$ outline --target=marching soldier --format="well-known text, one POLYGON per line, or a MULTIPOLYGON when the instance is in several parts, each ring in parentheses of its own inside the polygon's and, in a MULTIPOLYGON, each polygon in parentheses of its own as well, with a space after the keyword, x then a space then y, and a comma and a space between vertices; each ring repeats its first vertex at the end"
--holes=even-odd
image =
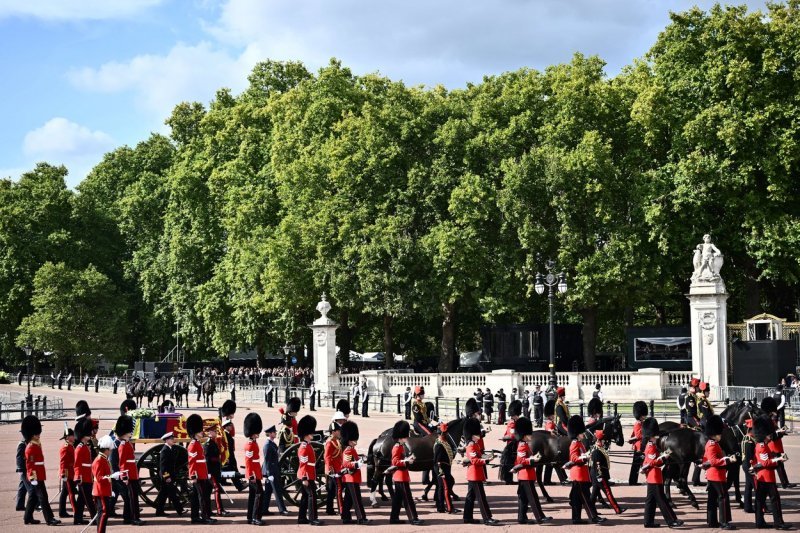
POLYGON ((361 471, 362 461, 356 449, 359 433, 358 426, 353 422, 348 421, 343 424, 341 430, 341 440, 345 448, 343 453, 344 491, 342 514, 342 520, 344 524, 352 523, 350 510, 354 507, 358 525, 365 525, 370 523, 366 516, 361 493, 361 471))
POLYGON ((247 415, 244 420, 244 434, 247 440, 244 448, 245 458, 245 475, 249 483, 249 491, 247 513, 247 519, 248 523, 258 526, 262 525, 262 509, 261 500, 263 493, 263 488, 262 483, 263 475, 260 460, 259 448, 257 440, 263 428, 263 423, 261 417, 256 413, 247 413, 247 415))
POLYGON ((622 514, 626 509, 619 506, 613 494, 609 483, 610 477, 610 462, 605 442, 603 430, 595 430, 594 435, 596 440, 594 446, 590 449, 592 488, 591 500, 594 502, 599 500, 604 507, 610 506, 616 514, 622 514), (604 493, 608 501, 606 504, 600 492, 604 493))
POLYGON ((754 513, 753 502, 753 495, 755 487, 754 482, 754 477, 750 469, 755 460, 755 449, 756 443, 753 437, 753 418, 748 418, 745 422, 747 431, 743 438, 741 445, 742 468, 745 479, 745 488, 743 498, 743 507, 745 513, 754 513))
POLYGON ((411 525, 422 525, 422 521, 418 518, 410 487, 410 477, 408 471, 408 465, 413 464, 416 458, 413 454, 407 455, 406 444, 410 434, 410 427, 407 421, 403 420, 396 422, 392 430, 392 438, 396 441, 392 449, 391 462, 392 478, 394 485, 394 492, 392 496, 392 505, 389 524, 401 524, 399 517, 400 507, 404 506, 411 525))
POLYGON ((105 533, 108 518, 113 511, 111 499, 112 495, 112 481, 120 480, 121 472, 112 472, 111 466, 109 458, 110 452, 114 447, 114 439, 109 435, 104 435, 98 442, 98 454, 92 464, 92 476, 94 480, 92 491, 96 508, 98 509, 97 520, 97 533, 105 533))
POLYGON ((162 483, 155 501, 155 516, 168 516, 164 509, 167 499, 169 499, 177 515, 182 516, 184 512, 177 492, 176 481, 177 468, 176 453, 173 448, 175 444, 173 431, 161 435, 161 439, 164 443, 159 454, 159 472, 162 483))
POLYGON ((293 397, 288 400, 285 408, 278 409, 281 416, 281 421, 282 427, 279 436, 279 450, 281 454, 290 446, 300 441, 297 435, 298 427, 297 415, 301 406, 301 402, 299 398, 293 397))
MULTIPOLYGON (((25 459, 25 450, 27 446, 26 440, 23 437, 18 444, 16 454, 16 471, 19 475, 19 481, 16 499, 16 511, 25 511, 26 505, 26 496, 30 497, 36 500, 35 492, 27 477, 25 459)), ((69 477, 71 483, 71 473, 69 477)))
POLYGON ((567 433, 567 424, 570 417, 569 408, 565 400, 565 395, 566 393, 564 387, 559 387, 557 390, 557 397, 555 405, 556 424, 559 428, 561 433, 567 433))
POLYGON ((727 463, 736 463, 736 455, 724 456, 719 444, 724 427, 724 423, 721 417, 714 415, 708 419, 705 429, 708 440, 705 445, 703 460, 703 466, 706 470, 706 477, 708 484, 707 522, 709 527, 727 530, 737 529, 731 524, 731 514, 727 483, 727 463), (717 519, 717 510, 719 515, 717 519))
POLYGON ((778 455, 770 446, 774 431, 774 426, 770 418, 761 416, 755 419, 753 431, 756 442, 755 457, 753 468, 756 478, 756 502, 755 507, 756 527, 763 529, 769 527, 764 519, 764 513, 767 497, 769 497, 773 516, 773 528, 780 530, 790 530, 791 526, 783 522, 781 503, 777 488, 775 473, 777 466, 787 460, 786 454, 778 455))
POLYGON ((278 446, 275 442, 277 435, 275 424, 264 430, 266 437, 266 442, 263 448, 264 462, 262 469, 263 477, 267 480, 265 483, 262 507, 263 509, 263 516, 271 516, 273 513, 269 511, 270 498, 274 494, 277 507, 280 515, 287 515, 289 514, 283 501, 283 482, 280 475, 278 446))
POLYGON ((97 513, 92 493, 92 461, 90 445, 92 426, 91 420, 85 416, 79 416, 74 431, 77 444, 74 453, 74 480, 78 495, 74 512, 73 521, 75 525, 85 525, 90 522, 83 518, 84 508, 88 509, 90 517, 94 517, 97 513))
POLYGON ((197 414, 192 414, 186 420, 186 429, 191 441, 187 447, 189 480, 192 484, 192 489, 190 497, 191 513, 191 524, 210 524, 217 521, 210 516, 210 485, 208 477, 208 468, 203 448, 200 439, 204 437, 203 426, 203 419, 197 414))
POLYGON ((60 439, 65 441, 63 445, 60 449, 59 460, 59 476, 61 487, 59 498, 59 518, 71 518, 72 516, 67 511, 67 498, 74 512, 76 505, 72 479, 74 471, 74 450, 75 436, 73 428, 68 428, 65 423, 64 433, 60 439))
MULTIPOLYGON (((778 427, 778 405, 776 401, 773 397, 767 397, 762 400, 761 408, 768 416, 772 420, 775 432, 771 438, 770 445, 770 450, 776 454, 780 455, 784 454, 784 448, 782 439, 787 430, 785 427, 778 427)), ((789 483, 787 474, 783 462, 778 462, 776 465, 776 470, 783 489, 792 488, 796 485, 789 483)))
POLYGON ((208 438, 203 447, 204 454, 207 462, 210 483, 213 490, 217 516, 230 516, 231 513, 224 509, 222 497, 222 482, 221 455, 219 445, 217 442, 218 437, 217 426, 213 425, 207 430, 208 438))
POLYGON ((664 491, 662 469, 665 460, 670 454, 669 450, 659 455, 656 440, 659 432, 658 423, 654 418, 646 418, 641 425, 642 436, 647 442, 644 453, 644 459, 641 473, 646 474, 647 490, 644 512, 644 528, 656 528, 660 526, 655 523, 655 510, 658 505, 664 519, 670 528, 682 526, 684 521, 679 520, 667 501, 664 491))
MULTIPOLYGON (((238 472, 238 463, 235 454, 235 426, 233 422, 237 407, 236 403, 228 398, 219 409, 220 414, 221 426, 229 453, 227 463, 223 466, 226 471, 238 472)), ((243 491, 245 487, 242 481, 236 477, 230 481, 239 492, 243 491)))
POLYGON ((530 448, 533 428, 530 420, 523 417, 516 420, 516 432, 519 438, 513 471, 517 473, 518 479, 518 487, 517 492, 519 504, 518 509, 518 524, 528 524, 527 509, 530 507, 533 514, 535 523, 540 524, 550 522, 552 517, 544 515, 538 496, 535 485, 537 477, 535 464, 541 459, 541 453, 533 454, 530 448))
POLYGON ((334 420, 331 427, 330 435, 324 446, 324 465, 327 476, 326 515, 335 515, 334 506, 333 502, 336 500, 340 514, 343 508, 342 501, 342 491, 341 480, 339 475, 342 469, 343 453, 343 447, 340 439, 341 431, 341 423, 334 420))
POLYGON ((522 411, 522 403, 518 400, 514 400, 509 405, 508 412, 510 419, 506 426, 506 430, 501 440, 506 443, 502 453, 499 474, 499 479, 507 484, 513 484, 513 474, 511 470, 514 466, 516 457, 518 441, 518 437, 515 429, 517 420, 519 419, 522 411))
MULTIPOLYGON (((138 467, 136 463, 134 445, 130 442, 135 425, 133 418, 123 413, 118 419, 115 426, 115 433, 120 442, 117 447, 118 467, 121 477, 117 492, 127 492, 127 498, 123 498, 124 507, 123 518, 132 524, 139 526, 145 524, 140 518, 138 501, 141 489, 138 467)), ((126 405, 124 401, 120 409, 125 409, 126 405)))
POLYGON ((414 401, 412 407, 412 411, 414 419, 414 428, 418 435, 428 435, 432 433, 432 426, 436 425, 430 420, 424 399, 425 391, 423 386, 416 386, 414 392, 414 401))
POLYGON ((487 461, 482 458, 483 451, 477 442, 481 437, 481 426, 480 421, 474 418, 470 418, 465 421, 463 437, 467 443, 465 458, 462 464, 467 467, 468 491, 464 502, 463 521, 467 524, 479 523, 472 518, 475 501, 477 500, 484 525, 497 525, 499 522, 493 518, 486 499, 484 488, 486 477, 484 467, 487 461))
POLYGON ((572 524, 582 524, 587 522, 581 520, 581 509, 585 510, 588 518, 594 523, 605 522, 605 518, 598 515, 597 511, 591 499, 590 488, 591 484, 589 474, 588 462, 590 456, 582 442, 585 437, 586 428, 584 422, 578 414, 569 418, 567 428, 569 437, 572 441, 570 445, 569 452, 570 478, 572 482, 572 488, 570 492, 570 505, 572 509, 572 524))
POLYGON ((440 425, 441 431, 433 446, 433 465, 437 483, 434 495, 437 512, 453 514, 460 512, 452 506, 452 495, 454 480, 451 471, 452 467, 452 463, 455 453, 448 440, 447 428, 447 424, 440 425))
POLYGON ((37 524, 41 522, 34 519, 33 514, 37 501, 41 508, 46 524, 52 526, 60 524, 60 520, 55 518, 50 506, 46 486, 46 471, 40 438, 42 431, 42 425, 38 418, 32 415, 28 415, 23 420, 21 426, 21 433, 26 442, 25 455, 26 477, 37 497, 33 497, 29 492, 24 517, 24 524, 37 524))
POLYGON ((633 458, 629 476, 629 485, 638 485, 638 475, 644 461, 643 453, 645 442, 642 431, 642 424, 648 415, 648 408, 646 403, 642 401, 636 401, 633 405, 633 415, 635 419, 632 432, 631 437, 628 441, 633 451, 633 458))
POLYGON ((316 428, 316 419, 308 414, 298 421, 298 436, 301 442, 298 451, 298 458, 299 464, 296 478, 302 482, 302 494, 299 506, 298 524, 322 525, 322 521, 318 520, 316 494, 316 456, 310 443, 316 428))

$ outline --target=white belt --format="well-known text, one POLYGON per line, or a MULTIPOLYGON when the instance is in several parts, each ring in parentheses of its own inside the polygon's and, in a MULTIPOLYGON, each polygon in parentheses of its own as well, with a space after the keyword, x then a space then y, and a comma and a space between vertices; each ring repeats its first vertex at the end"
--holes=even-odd
POLYGON ((92 464, 90 463, 86 464, 88 463, 83 463, 82 466, 85 467, 91 468, 92 466, 92 464))
POLYGON ((204 459, 200 460, 195 461, 198 463, 206 463, 206 460, 204 459))
POLYGON ((260 460, 252 460, 251 458, 251 462, 256 463, 260 463, 260 460))
POLYGON ((127 463, 136 463, 136 460, 134 459, 130 459, 132 460, 126 460, 127 463))
POLYGON ((34 465, 37 466, 44 466, 45 463, 43 461, 41 462, 35 462, 34 465))

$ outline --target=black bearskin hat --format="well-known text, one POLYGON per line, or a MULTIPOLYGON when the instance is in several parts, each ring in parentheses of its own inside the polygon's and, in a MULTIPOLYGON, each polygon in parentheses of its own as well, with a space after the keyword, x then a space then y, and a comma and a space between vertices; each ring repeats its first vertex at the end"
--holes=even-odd
POLYGON ((761 403, 761 409, 769 414, 777 412, 778 405, 776 401, 773 397, 765 397, 761 403))
POLYGON ((527 418, 521 417, 516 420, 515 426, 515 430, 519 437, 523 437, 527 435, 531 435, 533 430, 531 421, 527 418))
POLYGON ((82 417, 88 418, 91 414, 91 409, 90 409, 87 401, 83 400, 79 400, 75 406, 75 410, 76 420, 82 417))
POLYGON ((223 417, 229 416, 235 414, 237 407, 236 402, 229 399, 225 401, 219 409, 220 416, 223 417))
POLYGON ((137 409, 137 405, 135 401, 131 399, 125 399, 120 405, 120 415, 126 415, 127 412, 137 409))
POLYGON ((351 407, 349 401, 346 399, 340 399, 336 405, 336 411, 340 412, 347 416, 351 414, 351 407))
POLYGON ((263 428, 263 423, 261 417, 256 413, 251 413, 247 414, 244 420, 244 435, 247 437, 260 434, 263 428))
POLYGON ((410 427, 408 421, 401 420, 396 422, 392 430, 392 438, 396 440, 403 438, 408 438, 410 434, 410 427))
POLYGON ((521 416, 522 412, 522 402, 519 400, 515 400, 509 403, 508 410, 508 416, 521 416))
POLYGON ((298 437, 302 440, 306 436, 315 432, 316 430, 316 420, 313 416, 307 415, 298 420, 298 437))
POLYGON ((77 441, 81 441, 83 437, 90 436, 93 428, 91 419, 84 417, 77 421, 76 425, 74 430, 77 441))
POLYGON ((659 433, 659 424, 655 418, 650 417, 646 419, 642 422, 642 434, 644 439, 648 439, 657 436, 659 433))
POLYGON ((464 440, 468 442, 471 441, 473 436, 481 434, 481 425, 480 421, 474 418, 470 418, 466 420, 463 431, 464 440))
POLYGON ((555 413, 555 400, 550 399, 546 402, 544 406, 544 415, 545 417, 549 416, 553 416, 555 413))
POLYGON ((40 420, 36 416, 32 415, 28 415, 22 420, 20 432, 22 433, 23 438, 26 442, 31 440, 35 436, 41 434, 42 430, 42 426, 40 420))
POLYGON ((719 415, 713 415, 707 420, 705 429, 705 433, 708 437, 715 435, 721 435, 723 431, 724 427, 724 423, 722 419, 719 415))
POLYGON ((348 421, 341 425, 341 439, 344 444, 348 445, 350 441, 359 441, 359 430, 357 424, 353 422, 348 421))
POLYGON ((294 413, 298 413, 301 407, 301 403, 300 399, 296 397, 292 397, 287 401, 285 413, 288 414, 294 413))
POLYGON ((575 439, 575 438, 586 430, 584 420, 578 415, 574 415, 569 418, 567 425, 567 429, 568 435, 571 439, 575 439))
MULTIPOLYGON (((203 420, 201 416, 197 414, 191 414, 186 420, 185 424, 187 433, 190 438, 203 431, 203 420)), ((256 433, 260 433, 260 429, 259 431, 256 433)))
POLYGON ((74 429, 65 427, 64 433, 60 439, 58 440, 65 440, 69 437, 74 435, 74 429))
POLYGON ((174 404, 171 400, 167 399, 165 399, 161 404, 158 409, 159 414, 160 413, 173 413, 175 405, 174 404))
POLYGON ((480 412, 480 408, 475 398, 469 398, 465 405, 465 417, 470 418, 476 414, 480 412))
POLYGON ((643 401, 636 401, 633 405, 633 415, 636 420, 638 420, 642 417, 647 417, 649 413, 647 404, 643 401))
POLYGON ((588 413, 590 416, 598 414, 602 417, 603 411, 603 406, 602 401, 598 398, 592 398, 589 402, 587 408, 588 413))
POLYGON ((130 433, 134 432, 135 423, 132 417, 127 415, 121 415, 118 419, 115 425, 114 431, 117 437, 130 433))
POLYGON ((765 416, 760 416, 755 418, 753 424, 753 435, 756 441, 760 443, 765 441, 766 438, 774 432, 774 425, 771 419, 765 416))

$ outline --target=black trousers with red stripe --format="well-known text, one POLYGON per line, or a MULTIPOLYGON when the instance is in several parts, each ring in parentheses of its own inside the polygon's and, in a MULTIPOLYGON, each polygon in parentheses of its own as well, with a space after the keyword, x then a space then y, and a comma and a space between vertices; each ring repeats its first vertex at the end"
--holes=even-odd
POLYGON ((764 511, 766 507, 766 501, 769 496, 772 509, 774 525, 783 524, 782 510, 780 498, 778 492, 776 483, 770 483, 762 481, 756 481, 755 511, 757 527, 762 527, 766 525, 764 518, 764 511))
POLYGON ((488 520, 492 518, 491 510, 489 508, 484 489, 484 482, 480 481, 468 481, 468 490, 465 498, 464 505, 463 519, 470 522, 473 518, 473 511, 475 502, 477 501, 481 514, 483 520, 488 520))
POLYGON ((581 516, 581 509, 585 510, 588 518, 594 520, 597 516, 597 511, 591 499, 590 490, 591 483, 587 481, 573 481, 569 497, 572 510, 572 520, 579 520, 581 516))
POLYGON ((340 514, 342 511, 343 504, 342 495, 343 490, 341 479, 337 477, 327 476, 326 487, 327 492, 326 497, 326 513, 330 515, 335 514, 334 507, 334 499, 336 502, 337 508, 340 514))
POLYGON ((64 518, 68 517, 67 504, 67 500, 69 500, 70 506, 74 512, 76 505, 76 500, 75 489, 72 480, 66 479, 61 479, 61 491, 59 497, 59 517, 64 518))
POLYGON ((656 483, 647 483, 647 493, 645 501, 644 516, 644 525, 654 525, 656 505, 659 508, 665 521, 669 524, 676 521, 677 517, 667 501, 664 491, 664 485, 656 483))
POLYGON ((210 478, 212 489, 213 487, 214 500, 216 508, 216 512, 218 516, 222 516, 225 512, 224 505, 223 507, 222 489, 221 485, 219 481, 213 474, 210 478))
POLYGON ((452 498, 454 479, 451 474, 450 467, 438 466, 435 471, 436 479, 436 486, 434 494, 434 500, 436 504, 437 512, 445 512, 450 513, 453 511, 452 498))
POLYGON ((360 521, 366 519, 366 515, 361 494, 360 483, 343 483, 343 493, 344 493, 341 512, 341 517, 344 522, 348 522, 352 521, 351 509, 355 510, 356 518, 360 521))
POLYGON ((92 495, 92 483, 88 483, 77 481, 78 497, 76 501, 76 507, 74 515, 74 520, 77 524, 83 518, 84 508, 88 509, 90 518, 94 517, 97 513, 97 510, 94 499, 92 495))
POLYGON ((721 524, 728 524, 731 520, 731 512, 728 491, 725 482, 709 481, 707 489, 708 493, 707 512, 707 524, 713 527, 717 527, 721 524))
POLYGON ((302 493, 299 506, 298 521, 305 521, 303 520, 313 521, 318 519, 317 512, 316 489, 316 484, 315 480, 307 480, 307 485, 302 485, 302 493))
POLYGON ((127 488, 129 495, 129 499, 131 503, 131 519, 135 521, 140 520, 139 504, 138 503, 141 492, 141 484, 139 479, 128 479, 127 488))
POLYGON ((417 520, 417 514, 415 504, 411 492, 409 482, 402 482, 394 481, 394 491, 392 495, 392 506, 390 516, 391 521, 399 520, 399 514, 401 506, 405 507, 406 512, 409 520, 417 520))
POLYGON ((603 501, 602 495, 604 494, 609 504, 616 514, 621 514, 621 509, 613 494, 607 479, 600 476, 592 476, 592 485, 591 500, 592 502, 603 501))
POLYGON ((108 520, 108 516, 112 508, 111 498, 107 497, 94 497, 94 504, 98 510, 96 523, 97 525, 97 533, 105 533, 108 520))
POLYGON ((529 506, 534 516, 535 520, 539 521, 544 518, 544 514, 536 490, 534 481, 524 480, 519 480, 517 493, 519 498, 518 517, 518 522, 523 523, 527 522, 527 511, 529 506))

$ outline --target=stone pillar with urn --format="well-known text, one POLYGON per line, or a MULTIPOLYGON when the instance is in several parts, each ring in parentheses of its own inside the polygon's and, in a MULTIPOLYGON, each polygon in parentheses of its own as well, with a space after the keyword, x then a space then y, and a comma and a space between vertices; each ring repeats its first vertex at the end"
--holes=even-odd
POLYGON ((338 384, 338 377, 336 365, 336 336, 335 332, 339 325, 327 316, 331 306, 323 292, 316 309, 322 315, 309 326, 313 332, 313 360, 314 378, 316 389, 325 393, 330 393, 338 384))
POLYGON ((698 378, 709 383, 712 387, 727 386, 728 382, 727 303, 728 294, 719 272, 723 264, 723 255, 712 242, 709 234, 703 236, 703 242, 694 249, 693 265, 694 269, 689 292, 692 347, 692 372, 698 378))

